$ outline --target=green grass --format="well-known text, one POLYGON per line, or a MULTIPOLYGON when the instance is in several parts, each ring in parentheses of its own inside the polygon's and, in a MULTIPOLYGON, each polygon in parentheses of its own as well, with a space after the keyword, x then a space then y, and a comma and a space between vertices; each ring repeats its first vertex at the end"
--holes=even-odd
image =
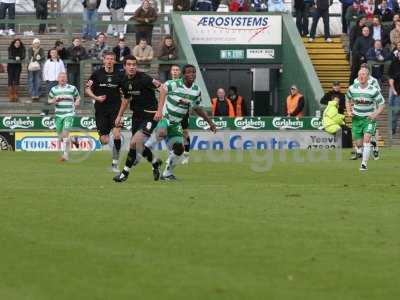
POLYGON ((283 162, 276 152, 270 172, 253 172, 254 167, 261 167, 263 162, 252 163, 250 154, 245 154, 241 162, 240 154, 228 153, 232 162, 216 162, 204 155, 193 153, 190 165, 177 167, 176 173, 180 182, 153 182, 149 166, 143 162, 124 184, 116 184, 111 181, 112 174, 105 170, 110 161, 110 153, 96 153, 82 163, 59 165, 56 154, 36 153, 0 153, 1 178, 0 203, 0 299, 70 300, 75 299, 174 299, 230 299, 300 299, 313 300, 400 299, 400 184, 399 151, 385 150, 380 161, 371 161, 367 173, 358 172, 359 162, 347 161, 348 151, 344 152, 342 160, 336 161, 331 153, 329 161, 296 163, 289 153, 283 162))

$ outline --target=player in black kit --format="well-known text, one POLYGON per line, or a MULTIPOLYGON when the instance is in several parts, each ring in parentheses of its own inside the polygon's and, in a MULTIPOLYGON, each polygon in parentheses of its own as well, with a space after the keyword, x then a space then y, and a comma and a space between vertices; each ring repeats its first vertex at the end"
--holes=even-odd
POLYGON ((95 100, 95 115, 97 130, 100 137, 100 142, 104 145, 109 143, 109 135, 111 130, 114 138, 114 143, 112 157, 112 172, 119 172, 118 165, 121 146, 121 140, 120 127, 115 127, 115 121, 121 106, 121 92, 123 75, 114 68, 115 62, 115 54, 112 52, 104 52, 103 57, 103 67, 98 70, 93 72, 87 84, 85 91, 88 96, 95 100))
POLYGON ((124 65, 125 75, 122 87, 123 95, 122 104, 116 119, 116 125, 120 124, 124 113, 130 101, 130 108, 133 112, 132 117, 132 137, 130 143, 130 149, 126 159, 126 163, 121 173, 112 178, 116 182, 122 182, 127 180, 130 170, 133 166, 138 164, 142 156, 144 157, 152 164, 154 180, 160 179, 160 173, 159 169, 162 161, 154 157, 152 151, 148 148, 144 146, 145 139, 149 137, 161 118, 161 114, 157 114, 158 103, 155 94, 155 89, 161 85, 160 82, 142 72, 137 71, 137 62, 135 56, 127 56, 124 60, 124 65))

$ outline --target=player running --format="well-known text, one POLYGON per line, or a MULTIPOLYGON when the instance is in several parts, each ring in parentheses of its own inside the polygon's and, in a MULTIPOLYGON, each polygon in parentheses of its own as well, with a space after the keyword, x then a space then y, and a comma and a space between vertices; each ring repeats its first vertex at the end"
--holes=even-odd
MULTIPOLYGON (((65 72, 60 72, 58 76, 58 84, 51 89, 48 96, 48 104, 55 104, 55 119, 56 131, 60 139, 61 149, 63 153, 60 159, 61 162, 68 161, 71 141, 69 132, 73 126, 75 111, 75 107, 79 106, 80 102, 80 96, 76 87, 67 83, 67 76, 65 72)), ((72 143, 78 148, 78 143, 76 139, 72 139, 72 143)))
POLYGON ((112 161, 111 170, 118 173, 119 171, 118 167, 121 144, 121 140, 120 127, 115 127, 115 121, 119 112, 121 104, 121 99, 122 75, 115 69, 115 54, 112 52, 104 52, 103 57, 103 67, 98 70, 94 71, 89 80, 85 89, 86 94, 94 100, 95 115, 97 130, 100 137, 100 142, 104 145, 108 144, 110 139, 109 136, 111 130, 114 138, 112 156, 112 161))
POLYGON ((159 169, 161 165, 161 160, 154 158, 152 151, 148 148, 144 146, 144 140, 150 136, 157 123, 155 116, 158 106, 157 100, 155 96, 155 89, 161 86, 160 82, 142 72, 137 71, 137 62, 135 56, 126 56, 123 65, 124 65, 125 75, 122 86, 123 97, 121 106, 117 117, 115 121, 117 127, 120 123, 130 100, 130 108, 133 112, 132 117, 132 137, 130 143, 130 149, 126 159, 125 165, 122 171, 112 179, 116 182, 122 182, 127 180, 132 167, 138 164, 142 156, 144 157, 152 164, 154 180, 160 179, 160 173, 159 169))
POLYGON ((216 133, 216 127, 212 120, 208 117, 207 113, 199 106, 201 101, 201 92, 199 86, 194 83, 196 76, 196 68, 192 65, 186 65, 182 68, 183 78, 176 80, 167 81, 160 91, 160 97, 158 105, 158 109, 155 118, 162 117, 157 126, 155 131, 145 145, 151 149, 159 142, 166 138, 171 150, 168 157, 165 170, 161 179, 168 180, 177 180, 173 174, 173 170, 184 151, 183 138, 183 132, 181 124, 182 120, 191 108, 208 123, 212 132, 216 133))
MULTIPOLYGON (((183 157, 181 161, 182 164, 188 164, 189 160, 190 143, 189 124, 189 111, 182 120, 181 124, 183 131, 184 146, 184 150, 183 157)), ((181 75, 181 71, 179 66, 177 65, 172 65, 170 69, 170 72, 171 80, 175 80, 179 79, 181 75)))
POLYGON ((349 87, 346 97, 346 106, 347 114, 352 117, 352 129, 353 139, 359 148, 363 146, 362 161, 360 168, 360 171, 367 171, 367 162, 369 158, 371 149, 371 136, 375 134, 377 124, 376 119, 382 112, 384 108, 384 99, 377 88, 368 84, 368 73, 366 69, 362 68, 358 74, 359 83, 355 83, 349 87))
MULTIPOLYGON (((364 69, 367 71, 368 75, 368 84, 371 85, 376 88, 381 92, 381 87, 378 80, 370 74, 370 72, 367 66, 367 64, 362 64, 360 69, 364 69)), ((377 128, 375 134, 371 137, 372 153, 374 160, 378 160, 379 158, 379 148, 378 148, 376 136, 378 135, 378 130, 377 128)), ((356 146, 354 151, 352 153, 352 157, 349 159, 353 160, 357 160, 357 159, 362 157, 362 148, 360 148, 356 146)), ((359 84, 359 81, 357 77, 353 82, 359 84)))

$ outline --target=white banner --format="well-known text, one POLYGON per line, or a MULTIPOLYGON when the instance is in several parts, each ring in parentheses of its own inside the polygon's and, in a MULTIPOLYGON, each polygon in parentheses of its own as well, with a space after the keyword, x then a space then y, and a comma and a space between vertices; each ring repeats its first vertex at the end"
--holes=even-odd
POLYGON ((191 44, 204 44, 259 45, 281 45, 282 41, 282 17, 278 15, 241 15, 183 15, 182 19, 190 40, 191 44))

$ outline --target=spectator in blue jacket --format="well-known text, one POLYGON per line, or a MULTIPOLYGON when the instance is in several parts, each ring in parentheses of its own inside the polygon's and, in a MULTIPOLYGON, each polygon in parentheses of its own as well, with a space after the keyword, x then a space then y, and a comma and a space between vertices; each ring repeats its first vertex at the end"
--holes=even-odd
POLYGON ((382 4, 377 5, 377 6, 374 12, 374 15, 379 17, 382 22, 391 22, 393 18, 394 12, 393 10, 388 8, 388 4, 386 0, 384 0, 380 3, 382 4))
POLYGON ((215 6, 214 1, 210 0, 194 0, 192 4, 191 10, 194 11, 213 11, 215 6))
POLYGON ((390 50, 387 48, 383 48, 380 40, 375 40, 374 47, 369 49, 366 54, 368 67, 373 77, 374 77, 380 81, 378 82, 382 82, 383 76, 385 69, 388 69, 389 67, 391 56, 390 50))
MULTIPOLYGON (((110 10, 111 18, 112 21, 124 21, 124 9, 127 3, 126 0, 107 0, 106 7, 110 10)), ((115 37, 120 36, 120 38, 122 38, 124 33, 124 25, 122 24, 113 24, 112 26, 112 30, 113 34, 115 37)))
POLYGON ((347 34, 348 23, 345 17, 346 17, 346 15, 347 9, 353 5, 353 0, 338 0, 341 2, 342 6, 342 13, 341 17, 342 25, 342 33, 347 34))

